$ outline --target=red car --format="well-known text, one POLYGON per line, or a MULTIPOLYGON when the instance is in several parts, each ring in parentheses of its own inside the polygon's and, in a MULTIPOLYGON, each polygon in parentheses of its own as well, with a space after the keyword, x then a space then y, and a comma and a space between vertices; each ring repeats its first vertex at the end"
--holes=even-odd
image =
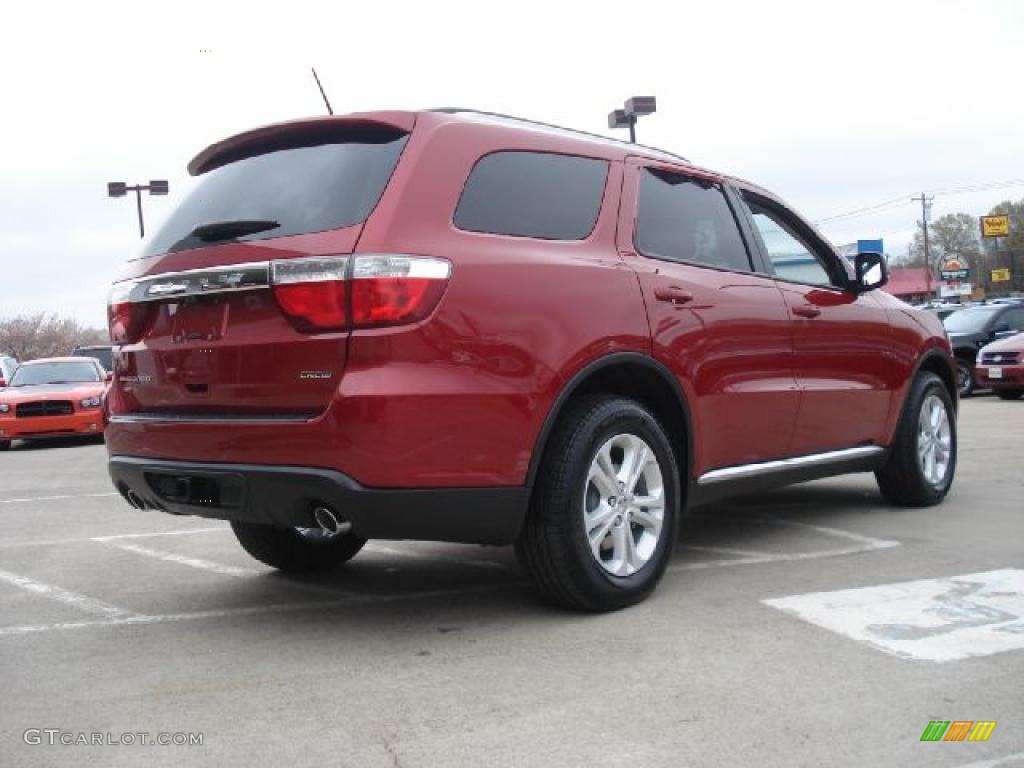
POLYGON ((975 376, 980 386, 991 388, 998 397, 1005 400, 1015 400, 1024 396, 1024 332, 989 344, 978 352, 978 362, 975 369, 975 376))
POLYGON ((881 255, 864 252, 851 266, 799 215, 761 187, 696 166, 671 153, 520 119, 469 111, 376 112, 307 119, 252 130, 207 147, 188 166, 201 181, 110 291, 110 332, 119 349, 108 403, 110 469, 115 486, 134 506, 230 520, 242 547, 267 564, 290 571, 333 566, 354 556, 367 538, 418 539, 514 545, 541 592, 557 603, 604 611, 633 603, 651 592, 669 561, 682 509, 717 497, 846 472, 875 471, 884 496, 897 504, 934 505, 950 490, 956 459, 956 377, 949 343, 939 320, 876 290, 888 276, 881 255))
POLYGON ((14 439, 36 439, 75 436, 95 436, 103 433, 105 421, 101 406, 102 397, 107 384, 107 374, 96 360, 73 357, 60 357, 29 361, 18 366, 5 389, 0 390, 0 450, 7 450, 14 439))

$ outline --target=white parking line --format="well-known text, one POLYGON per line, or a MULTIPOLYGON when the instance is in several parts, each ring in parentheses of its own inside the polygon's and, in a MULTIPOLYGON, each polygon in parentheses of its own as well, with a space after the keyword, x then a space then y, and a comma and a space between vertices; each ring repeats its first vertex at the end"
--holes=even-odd
POLYGON ((212 561, 154 549, 125 541, 105 538, 95 540, 109 546, 125 551, 158 559, 164 561, 178 564, 223 575, 242 578, 256 576, 265 572, 255 569, 222 564, 212 561))
POLYGON ((89 613, 96 614, 118 619, 136 617, 137 615, 97 599, 38 581, 6 571, 0 570, 0 581, 59 602, 89 613))
POLYGON ((58 495, 39 497, 31 497, 8 499, 0 499, 0 504, 10 504, 60 500, 64 500, 80 498, 101 498, 115 496, 120 496, 115 492, 105 492, 103 493, 80 494, 72 495, 58 495))
POLYGON ((770 563, 811 560, 865 553, 900 546, 900 542, 876 538, 844 530, 773 517, 743 517, 708 515, 693 515, 692 519, 711 521, 725 521, 794 527, 857 542, 858 546, 794 553, 777 553, 694 545, 679 545, 684 548, 715 553, 738 555, 737 557, 688 563, 676 563, 669 566, 669 570, 675 571, 696 570, 719 567, 766 564, 770 563))
POLYGON ((426 600, 508 589, 522 589, 522 584, 518 583, 492 584, 469 587, 386 595, 374 594, 352 594, 346 597, 332 600, 297 603, 296 602, 168 614, 148 615, 137 614, 98 620, 4 627, 0 627, 0 636, 15 636, 41 632, 101 627, 111 627, 155 624, 194 620, 290 612, 367 604, 372 605, 413 600, 426 600))
POLYGON ((193 529, 137 533, 119 534, 85 538, 20 540, 0 542, 0 549, 14 549, 27 547, 48 546, 102 542, 125 539, 141 539, 166 536, 187 535, 214 532, 220 532, 231 531, 228 526, 193 529))

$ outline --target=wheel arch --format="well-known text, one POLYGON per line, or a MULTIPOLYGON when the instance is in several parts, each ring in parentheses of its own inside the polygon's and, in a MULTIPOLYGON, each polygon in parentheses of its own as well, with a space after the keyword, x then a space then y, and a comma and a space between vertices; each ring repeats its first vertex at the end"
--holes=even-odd
MULTIPOLYGON (((916 364, 911 380, 924 371, 936 374, 942 381, 949 393, 954 406, 954 410, 958 410, 959 404, 959 388, 957 382, 957 375, 954 361, 949 356, 938 349, 933 348, 925 353, 916 364)), ((906 402, 910 395, 910 388, 908 385, 901 410, 901 414, 906 406, 906 402)))
POLYGON ((598 393, 618 394, 639 401, 657 416, 666 430, 670 442, 676 450, 680 474, 681 509, 685 508, 692 472, 694 448, 693 443, 692 416, 683 388, 668 368, 650 356, 635 352, 616 352, 591 361, 578 370, 563 387, 549 410, 534 446, 529 465, 526 482, 527 487, 532 489, 554 427, 568 404, 576 397, 598 393))

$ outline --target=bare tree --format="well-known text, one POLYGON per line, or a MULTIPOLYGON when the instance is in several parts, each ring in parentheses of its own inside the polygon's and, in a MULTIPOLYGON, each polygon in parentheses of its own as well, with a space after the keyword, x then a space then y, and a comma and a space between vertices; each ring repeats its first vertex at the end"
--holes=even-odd
POLYGON ((0 354, 13 356, 21 362, 44 357, 67 355, 77 346, 107 343, 107 332, 84 326, 74 318, 39 313, 31 315, 19 315, 0 319, 0 354))

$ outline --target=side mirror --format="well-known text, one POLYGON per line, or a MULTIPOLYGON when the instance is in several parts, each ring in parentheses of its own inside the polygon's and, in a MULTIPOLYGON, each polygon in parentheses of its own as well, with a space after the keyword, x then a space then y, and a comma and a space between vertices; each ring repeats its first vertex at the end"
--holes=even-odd
POLYGON ((112 381, 113 377, 113 372, 108 370, 105 374, 105 381, 109 382, 112 381))
POLYGON ((6 380, 2 377, 0 377, 0 389, 5 388, 7 385, 6 380))
POLYGON ((862 293, 879 288, 886 284, 889 279, 889 274, 887 264, 883 254, 876 252, 861 252, 856 255, 854 264, 856 276, 850 288, 856 293, 862 293))

